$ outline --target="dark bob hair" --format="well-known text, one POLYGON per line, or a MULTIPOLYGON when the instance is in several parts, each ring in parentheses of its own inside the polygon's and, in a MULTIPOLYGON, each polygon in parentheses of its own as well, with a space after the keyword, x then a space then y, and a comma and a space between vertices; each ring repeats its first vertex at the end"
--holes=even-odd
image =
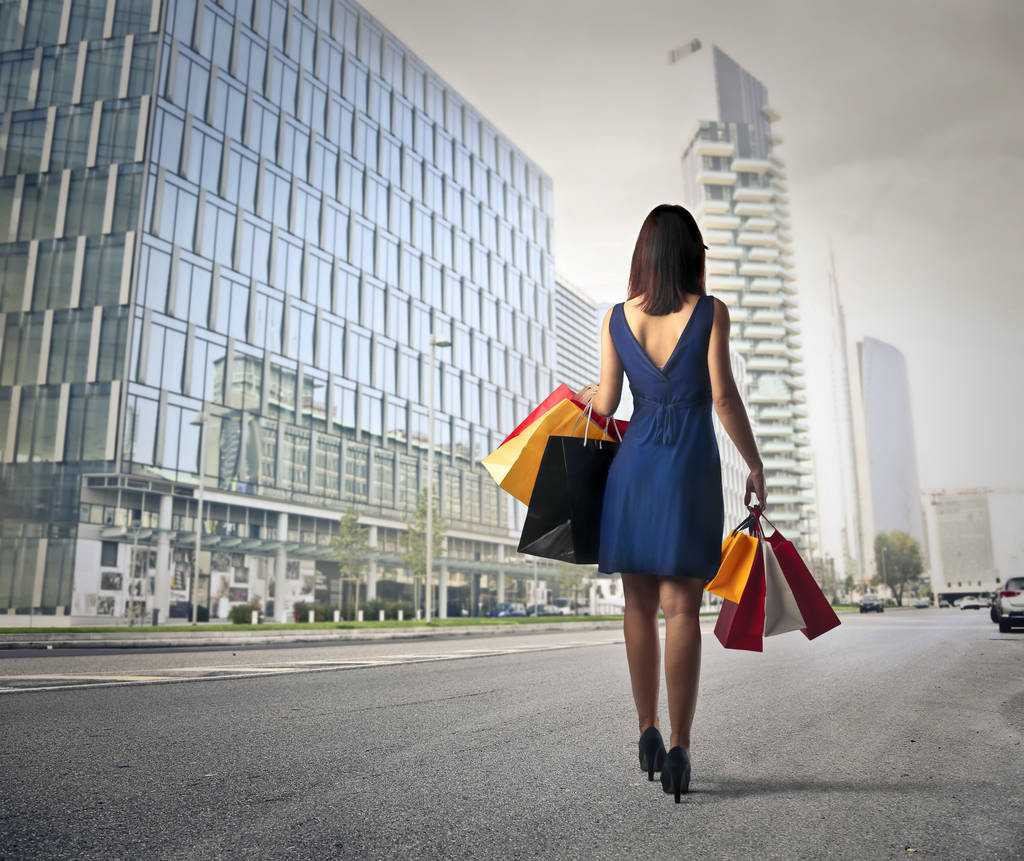
POLYGON ((643 297, 642 311, 652 315, 663 315, 677 311, 683 306, 685 294, 704 295, 705 246, 699 227, 689 211, 678 205, 663 204, 654 208, 646 218, 640 230, 632 257, 627 298, 643 297))

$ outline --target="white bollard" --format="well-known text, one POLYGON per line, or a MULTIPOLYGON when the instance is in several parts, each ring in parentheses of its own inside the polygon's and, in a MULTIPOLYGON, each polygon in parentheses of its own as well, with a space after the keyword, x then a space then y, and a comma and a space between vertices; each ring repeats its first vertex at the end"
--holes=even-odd
POLYGON ((257 625, 259 621, 259 611, 253 610, 251 614, 251 624, 257 625))
POLYGON ((315 619, 315 611, 309 609, 308 614, 308 621, 309 623, 313 623, 315 619))
POLYGON ((404 617, 404 611, 400 608, 397 612, 397 617, 398 621, 402 621, 404 617))
POLYGON ((417 620, 421 620, 422 616, 422 609, 418 608, 416 611, 416 618, 417 620))
POLYGON ((364 621, 364 611, 361 609, 357 611, 357 621, 362 622, 364 621))
POLYGON ((333 612, 333 619, 336 623, 340 621, 340 610, 336 609, 333 612))
POLYGON ((385 611, 383 610, 379 610, 379 621, 383 622, 385 619, 385 611))

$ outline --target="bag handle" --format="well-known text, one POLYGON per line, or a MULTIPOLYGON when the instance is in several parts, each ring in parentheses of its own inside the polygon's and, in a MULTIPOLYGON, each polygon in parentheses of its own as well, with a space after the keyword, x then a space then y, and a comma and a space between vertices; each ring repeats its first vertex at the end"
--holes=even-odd
MULTIPOLYGON (((585 426, 584 445, 586 445, 588 438, 590 425, 593 421, 593 401, 591 399, 578 416, 570 432, 571 436, 575 431, 581 418, 587 415, 587 423, 585 426)), ((614 418, 609 417, 609 421, 613 426, 618 437, 618 443, 622 442, 621 434, 615 422, 614 418)), ((599 444, 603 444, 604 440, 598 440, 599 444)))

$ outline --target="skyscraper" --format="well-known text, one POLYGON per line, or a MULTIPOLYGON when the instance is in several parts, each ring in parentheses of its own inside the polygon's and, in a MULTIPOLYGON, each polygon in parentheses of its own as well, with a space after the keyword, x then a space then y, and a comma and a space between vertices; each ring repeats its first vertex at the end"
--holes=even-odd
POLYGON ((399 557, 407 519, 426 477, 428 373, 434 375, 437 412, 435 486, 449 529, 435 600, 443 617, 450 601, 476 614, 483 580, 503 600, 506 574, 532 573, 515 551, 516 512, 478 463, 553 385, 552 183, 546 174, 377 21, 350 0, 167 0, 37 0, 0 4, 0 339, 0 462, 6 502, 0 540, 0 613, 119 617, 141 609, 179 616, 189 600, 195 532, 203 529, 198 602, 215 613, 231 603, 257 597, 283 618, 295 599, 338 598, 331 542, 341 510, 354 508, 369 527, 373 551, 364 597, 411 599, 412 585, 399 557), (201 410, 207 507, 196 523, 201 410), (430 333, 451 343, 428 368, 430 333))
POLYGON ((597 317, 597 306, 587 294, 564 278, 557 277, 554 295, 555 311, 555 383, 565 383, 576 391, 585 385, 599 381, 601 357, 600 352, 600 321, 597 317))
POLYGON ((698 219, 707 245, 707 290, 730 306, 733 345, 745 360, 754 430, 765 467, 772 519, 804 550, 811 548, 815 527, 813 472, 810 457, 804 375, 791 246, 792 239, 784 164, 777 151, 781 138, 776 128, 780 116, 770 107, 765 86, 715 45, 706 51, 696 40, 683 52, 673 52, 672 61, 681 59, 688 90, 704 99, 706 115, 683 154, 685 202, 698 219))
POLYGON ((871 520, 865 532, 863 554, 874 556, 873 541, 876 533, 897 530, 906 532, 916 539, 924 552, 925 546, 908 376, 905 358, 896 347, 873 338, 865 338, 857 344, 858 371, 864 431, 860 495, 871 502, 871 520))
POLYGON ((851 387, 845 314, 840 299, 834 261, 830 254, 829 294, 833 328, 832 337, 831 370, 834 418, 837 434, 839 477, 842 555, 839 574, 843 579, 850 575, 858 582, 871 579, 869 572, 873 566, 873 550, 865 558, 862 545, 862 518, 854 430, 853 392, 851 387))

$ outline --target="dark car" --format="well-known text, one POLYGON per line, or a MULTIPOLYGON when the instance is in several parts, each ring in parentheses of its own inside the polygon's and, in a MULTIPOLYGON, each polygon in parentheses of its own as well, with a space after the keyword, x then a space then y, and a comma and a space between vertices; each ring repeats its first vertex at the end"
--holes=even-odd
POLYGON ((527 615, 525 606, 521 603, 515 602, 504 602, 496 606, 488 615, 490 617, 524 617, 527 615))
POLYGON ((860 602, 859 608, 861 613, 874 612, 884 613, 884 605, 881 599, 874 595, 865 595, 860 602))

